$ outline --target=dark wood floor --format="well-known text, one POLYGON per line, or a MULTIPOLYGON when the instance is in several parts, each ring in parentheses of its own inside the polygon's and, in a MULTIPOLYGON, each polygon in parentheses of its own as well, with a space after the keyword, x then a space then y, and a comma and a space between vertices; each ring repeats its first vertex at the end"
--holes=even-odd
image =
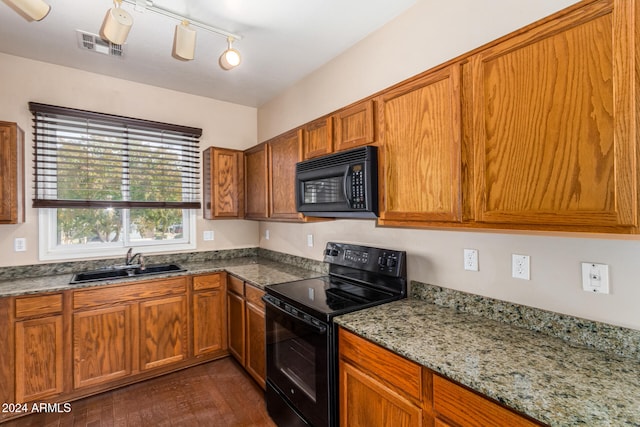
POLYGON ((262 390, 256 384, 232 358, 228 357, 157 378, 80 400, 71 403, 71 412, 60 414, 34 414, 2 424, 2 427, 116 427, 221 426, 253 426, 276 427, 267 414, 262 390))

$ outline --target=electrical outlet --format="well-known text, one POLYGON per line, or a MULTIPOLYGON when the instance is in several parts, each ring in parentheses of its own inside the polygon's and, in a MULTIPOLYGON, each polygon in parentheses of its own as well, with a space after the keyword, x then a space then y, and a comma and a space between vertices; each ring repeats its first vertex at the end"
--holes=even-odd
POLYGON ((267 229, 265 231, 265 239, 268 240, 270 239, 270 231, 271 230, 267 229))
POLYGON ((475 249, 464 249, 464 269, 470 271, 479 271, 478 256, 478 251, 475 249))
POLYGON ((26 238, 15 238, 14 241, 14 250, 15 252, 19 252, 26 251, 26 238))
POLYGON ((213 241, 214 239, 214 232, 213 230, 203 231, 203 240, 206 241, 213 241))
POLYGON ((308 234, 307 237, 307 246, 309 247, 313 247, 314 245, 314 241, 313 236, 312 234, 308 234))
POLYGON ((584 291, 598 293, 609 294, 609 284, 608 265, 606 264, 588 263, 585 262, 581 263, 582 275, 582 286, 584 291))
POLYGON ((530 258, 528 255, 524 255, 512 254, 512 277, 515 278, 527 280, 530 280, 530 258))

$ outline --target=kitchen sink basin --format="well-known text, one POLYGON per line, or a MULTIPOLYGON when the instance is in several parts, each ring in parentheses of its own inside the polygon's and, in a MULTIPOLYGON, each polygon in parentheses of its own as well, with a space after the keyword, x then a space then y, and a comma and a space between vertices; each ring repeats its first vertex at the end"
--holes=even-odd
POLYGON ((132 277, 145 276, 159 274, 177 272, 183 272, 187 270, 176 264, 157 264, 153 265, 149 265, 142 269, 139 265, 127 265, 111 267, 77 273, 75 273, 69 283, 74 284, 123 278, 132 277))

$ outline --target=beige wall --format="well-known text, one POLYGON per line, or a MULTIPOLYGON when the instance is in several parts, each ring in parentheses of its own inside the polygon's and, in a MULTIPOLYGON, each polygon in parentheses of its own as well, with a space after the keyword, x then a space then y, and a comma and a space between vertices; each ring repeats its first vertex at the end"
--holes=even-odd
MULTIPOLYGON (((0 54, 0 120, 16 122, 25 130, 27 205, 26 223, 19 225, 0 225, 0 266, 38 264, 38 233, 37 210, 30 208, 32 175, 31 134, 31 114, 28 109, 28 102, 32 101, 115 114, 202 128, 201 147, 216 146, 244 149, 256 144, 256 109, 117 79, 8 55, 0 54), (13 240, 17 237, 27 238, 27 252, 13 252, 13 240)), ((250 221, 204 221, 199 210, 197 225, 197 251, 247 247, 255 247, 258 242, 258 224, 250 221), (215 241, 202 241, 202 232, 206 230, 214 230, 215 241)))
MULTIPOLYGON (((317 259, 322 259, 322 249, 327 241, 345 241, 406 250, 409 254, 408 269, 410 278, 442 286, 581 317, 639 329, 638 302, 640 298, 640 240, 618 236, 577 236, 572 234, 514 233, 470 231, 420 230, 376 227, 374 220, 340 220, 331 222, 308 224, 263 223, 260 228, 260 247, 317 259), (609 264, 611 295, 592 294, 582 291, 580 265, 583 261, 609 264), (511 278, 511 257, 513 253, 531 255, 531 281, 511 278), (480 272, 463 271, 463 248, 479 249, 480 272), (314 235, 315 247, 307 247, 307 234, 314 235), (266 230, 270 231, 270 240, 265 239, 266 230)), ((575 1, 539 0, 463 0, 437 1, 419 0, 412 9, 258 110, 258 136, 263 140, 373 93, 485 43, 570 4, 575 1)))

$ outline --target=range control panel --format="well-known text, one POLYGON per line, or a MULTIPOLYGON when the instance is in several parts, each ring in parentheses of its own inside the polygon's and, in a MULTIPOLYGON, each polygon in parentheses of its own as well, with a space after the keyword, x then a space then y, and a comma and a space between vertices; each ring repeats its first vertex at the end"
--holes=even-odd
POLYGON ((324 261, 334 265, 338 265, 357 269, 393 277, 406 277, 406 252, 393 250, 349 244, 328 242, 324 254, 324 261))

